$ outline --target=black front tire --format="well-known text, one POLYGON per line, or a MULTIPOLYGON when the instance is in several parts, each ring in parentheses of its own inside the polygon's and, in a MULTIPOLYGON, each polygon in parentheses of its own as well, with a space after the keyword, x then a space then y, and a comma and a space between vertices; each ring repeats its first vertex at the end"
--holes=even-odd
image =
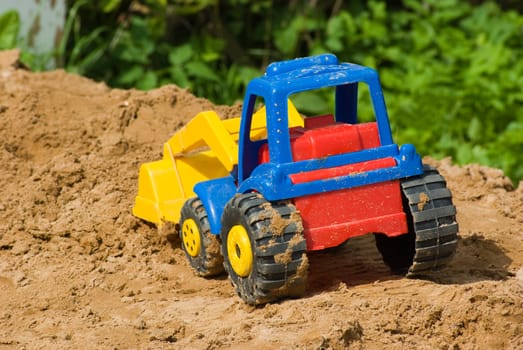
POLYGON ((306 254, 306 242, 302 233, 303 229, 301 218, 293 205, 287 202, 269 203, 260 194, 250 193, 237 195, 229 202, 225 208, 222 220, 222 253, 224 257, 224 266, 237 293, 248 305, 262 304, 286 297, 299 297, 304 294, 306 286, 308 270, 308 260, 306 254))

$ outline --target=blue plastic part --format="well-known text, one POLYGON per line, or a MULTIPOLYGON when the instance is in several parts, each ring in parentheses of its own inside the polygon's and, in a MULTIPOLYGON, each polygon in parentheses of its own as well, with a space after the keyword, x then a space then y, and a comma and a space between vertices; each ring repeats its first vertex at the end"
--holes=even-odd
POLYGON ((231 176, 198 183, 194 189, 206 208, 212 234, 219 234, 221 229, 221 216, 228 201, 236 194, 257 191, 270 201, 294 198, 324 192, 350 188, 399 179, 423 173, 422 162, 413 145, 404 145, 400 148, 393 143, 390 126, 378 74, 373 69, 350 63, 338 63, 338 59, 332 54, 316 56, 274 63, 269 65, 264 76, 252 80, 246 89, 239 134, 239 144, 238 166, 231 176), (352 124, 357 123, 357 101, 358 83, 367 84, 374 109, 380 143, 380 147, 317 159, 293 162, 288 123, 288 98, 294 93, 328 87, 335 87, 335 121, 352 124), (396 165, 392 167, 351 174, 296 184, 292 184, 290 176, 294 174, 380 159, 390 157, 395 159, 396 165), (263 98, 266 108, 267 141, 269 148, 269 163, 258 164, 258 153, 260 145, 266 141, 254 141, 250 139, 250 130, 257 97, 263 98))
POLYGON ((274 76, 304 68, 307 68, 312 66, 331 65, 338 65, 338 60, 336 56, 332 54, 324 54, 320 55, 308 57, 298 58, 291 60, 271 63, 266 70, 266 76, 274 76))
POLYGON ((397 146, 393 144, 387 146, 350 153, 332 156, 325 158, 278 164, 270 162, 259 165, 252 173, 250 178, 241 183, 238 189, 239 194, 254 191, 261 193, 267 200, 272 201, 294 198, 318 193, 350 188, 399 179, 424 173, 421 158, 415 151, 414 146, 409 144, 404 145, 398 150, 397 146), (387 168, 345 175, 303 183, 295 184, 291 182, 290 175, 294 174, 346 165, 378 159, 388 157, 395 158, 396 166, 387 168))
POLYGON ((233 176, 226 176, 228 177, 219 178, 197 183, 194 188, 194 191, 202 202, 207 212, 211 234, 220 234, 221 228, 221 218, 226 204, 237 193, 237 189, 233 176))

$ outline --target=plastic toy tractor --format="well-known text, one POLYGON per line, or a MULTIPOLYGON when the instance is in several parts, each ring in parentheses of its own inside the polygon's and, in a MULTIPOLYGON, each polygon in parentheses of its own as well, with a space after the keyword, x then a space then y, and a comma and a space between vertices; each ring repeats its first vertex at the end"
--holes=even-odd
POLYGON ((247 304, 260 304, 286 297, 298 297, 305 292, 308 269, 307 252, 338 246, 355 236, 373 233, 385 263, 392 269, 413 277, 448 263, 456 248, 458 227, 455 218, 456 211, 444 178, 434 169, 423 164, 413 145, 394 145, 378 74, 372 69, 349 63, 338 63, 337 56, 326 54, 270 64, 263 76, 252 80, 247 88, 241 119, 220 120, 215 112, 200 113, 165 143, 162 160, 144 164, 140 168, 138 193, 133 211, 134 215, 160 226, 167 222, 176 223, 187 259, 198 275, 205 277, 227 272, 238 294, 247 304), (302 118, 290 101, 296 93, 325 88, 332 92, 335 102, 332 114, 302 118), (357 114, 358 84, 367 85, 376 121, 359 123, 357 114), (256 108, 259 101, 264 108, 256 108))

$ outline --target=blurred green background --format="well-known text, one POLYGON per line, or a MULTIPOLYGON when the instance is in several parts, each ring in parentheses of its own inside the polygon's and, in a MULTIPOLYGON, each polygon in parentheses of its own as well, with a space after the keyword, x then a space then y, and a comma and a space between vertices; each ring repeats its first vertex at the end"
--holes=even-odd
MULTIPOLYGON (((221 104, 231 104, 241 99, 245 87, 250 79, 261 74, 268 63, 279 60, 328 52, 334 53, 343 61, 353 62, 376 68, 380 74, 395 138, 398 143, 414 143, 420 153, 438 158, 450 156, 459 164, 475 162, 500 168, 516 183, 523 179, 523 5, 522 1, 438 0, 354 1, 198 0, 68 0, 63 34, 52 52, 36 54, 22 49, 22 60, 34 70, 43 70, 52 63, 69 71, 102 81, 113 87, 148 89, 171 83, 188 88, 195 94, 221 104)), ((0 49, 25 46, 19 39, 20 18, 14 10, 0 16, 0 49)), ((297 100, 299 110, 307 114, 324 112, 328 102, 322 94, 297 100)), ((361 112, 370 111, 367 101, 362 100, 361 112)))

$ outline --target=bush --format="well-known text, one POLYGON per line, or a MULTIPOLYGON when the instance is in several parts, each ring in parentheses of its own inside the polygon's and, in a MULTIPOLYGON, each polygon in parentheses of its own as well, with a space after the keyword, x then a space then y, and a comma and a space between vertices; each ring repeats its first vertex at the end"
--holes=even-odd
POLYGON ((420 152, 440 157, 451 155, 458 163, 478 162, 502 168, 508 176, 516 180, 523 179, 523 111, 521 107, 523 100, 523 36, 522 31, 523 17, 515 12, 504 12, 495 3, 487 2, 479 6, 473 6, 463 2, 451 0, 435 1, 403 1, 407 11, 392 12, 386 15, 383 3, 371 3, 369 10, 362 20, 357 20, 348 13, 342 13, 329 21, 328 29, 345 24, 344 36, 337 37, 333 45, 328 37, 325 45, 333 52, 340 48, 336 46, 342 43, 363 54, 358 58, 361 62, 377 67, 380 72, 392 121, 399 141, 415 143, 420 152), (369 28, 376 28, 387 35, 372 36, 369 28))

